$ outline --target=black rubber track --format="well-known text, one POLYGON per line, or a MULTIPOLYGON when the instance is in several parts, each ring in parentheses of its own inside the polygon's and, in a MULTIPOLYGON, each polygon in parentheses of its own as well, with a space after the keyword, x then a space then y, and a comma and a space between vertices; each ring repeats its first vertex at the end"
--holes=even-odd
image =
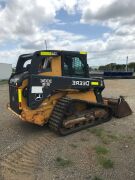
MULTIPOLYGON (((76 101, 67 97, 63 97, 59 99, 54 108, 48 122, 49 123, 49 127, 54 131, 60 135, 64 135, 62 136, 68 135, 72 133, 74 133, 81 130, 94 126, 104 123, 110 120, 111 120, 113 113, 111 108, 105 105, 101 104, 92 104, 93 107, 96 107, 105 109, 109 110, 109 116, 105 119, 99 119, 91 123, 87 124, 80 125, 70 129, 67 129, 63 127, 63 122, 65 119, 65 115, 67 111, 68 108, 70 108, 70 103, 71 105, 72 101, 76 101)), ((79 102, 84 102, 88 104, 89 105, 90 103, 85 102, 87 101, 81 101, 79 102)), ((75 100, 78 101, 80 100, 75 100)))

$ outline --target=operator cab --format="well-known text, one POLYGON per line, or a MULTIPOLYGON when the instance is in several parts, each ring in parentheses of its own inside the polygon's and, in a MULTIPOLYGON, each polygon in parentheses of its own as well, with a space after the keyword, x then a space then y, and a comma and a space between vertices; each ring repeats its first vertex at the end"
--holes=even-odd
MULTIPOLYGON (((35 74, 35 75, 52 76, 63 76, 74 77, 89 78, 89 68, 87 62, 87 55, 85 52, 67 51, 52 51, 54 50, 49 51, 45 50, 47 51, 37 51, 33 53, 29 54, 24 54, 20 56, 17 63, 15 72, 12 74, 9 80, 9 86, 14 87, 19 87, 23 84, 24 80, 25 80, 29 81, 31 76, 35 74)), ((28 81, 27 84, 29 84, 28 81)))
POLYGON ((37 51, 31 54, 24 54, 20 56, 19 57, 16 68, 15 73, 12 74, 10 80, 12 81, 10 82, 18 83, 14 80, 18 80, 22 81, 32 74, 38 74, 54 76, 60 76, 77 77, 88 78, 89 76, 89 70, 87 62, 87 55, 85 52, 65 51, 54 51, 50 50, 52 51, 37 51))

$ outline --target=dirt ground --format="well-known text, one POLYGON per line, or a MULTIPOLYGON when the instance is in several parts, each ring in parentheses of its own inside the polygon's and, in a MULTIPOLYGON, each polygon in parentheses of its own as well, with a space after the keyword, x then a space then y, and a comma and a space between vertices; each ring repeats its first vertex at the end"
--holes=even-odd
POLYGON ((118 119, 113 118, 111 121, 93 128, 88 129, 65 137, 60 137, 52 132, 46 127, 41 127, 23 122, 5 108, 8 101, 8 85, 0 85, 0 180, 86 180, 135 180, 135 107, 135 80, 105 80, 106 88, 103 94, 106 96, 118 97, 119 95, 123 95, 129 103, 133 111, 132 115, 126 118, 118 119))

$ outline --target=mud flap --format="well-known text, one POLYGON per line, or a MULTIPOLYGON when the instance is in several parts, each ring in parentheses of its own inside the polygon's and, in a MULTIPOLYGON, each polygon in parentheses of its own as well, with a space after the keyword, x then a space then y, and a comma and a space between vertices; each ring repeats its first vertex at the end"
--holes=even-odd
POLYGON ((132 114, 132 111, 130 107, 123 97, 121 95, 118 99, 108 98, 103 99, 108 102, 107 103, 111 108, 113 112, 113 116, 118 117, 116 118, 120 118, 128 116, 132 114))

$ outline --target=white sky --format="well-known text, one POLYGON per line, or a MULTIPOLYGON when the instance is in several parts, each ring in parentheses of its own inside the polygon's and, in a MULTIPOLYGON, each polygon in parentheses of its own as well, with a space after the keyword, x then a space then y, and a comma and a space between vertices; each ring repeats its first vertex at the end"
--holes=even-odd
POLYGON ((88 58, 90 65, 95 66, 112 62, 115 63, 125 63, 127 55, 129 57, 129 61, 135 61, 135 1, 131 0, 82 0, 4 0, 0 1, 0 62, 3 62, 15 64, 19 55, 24 53, 31 52, 41 49, 44 49, 44 39, 47 40, 49 48, 52 49, 86 51, 89 53, 88 58))

